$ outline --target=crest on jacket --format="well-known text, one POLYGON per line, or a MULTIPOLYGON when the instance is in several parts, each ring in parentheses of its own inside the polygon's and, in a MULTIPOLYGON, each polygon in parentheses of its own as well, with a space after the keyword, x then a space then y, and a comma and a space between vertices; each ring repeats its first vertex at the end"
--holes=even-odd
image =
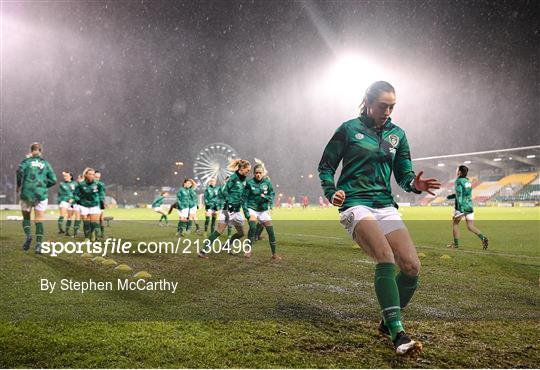
POLYGON ((396 148, 399 143, 399 137, 397 135, 393 134, 392 134, 388 136, 388 140, 392 147, 396 148))

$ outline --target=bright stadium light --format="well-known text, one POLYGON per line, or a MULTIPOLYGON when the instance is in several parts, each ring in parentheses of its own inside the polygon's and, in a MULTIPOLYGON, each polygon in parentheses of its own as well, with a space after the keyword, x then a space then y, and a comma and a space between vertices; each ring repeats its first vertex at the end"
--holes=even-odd
POLYGON ((526 158, 531 159, 536 157, 537 156, 533 154, 531 155, 527 155, 526 158))
POLYGON ((495 158, 492 160, 497 162, 502 160, 502 158, 495 158))
POLYGON ((437 166, 439 167, 443 167, 446 165, 443 163, 438 163, 437 166))
POLYGON ((388 79, 388 74, 385 75, 382 68, 367 58, 358 54, 352 53, 346 53, 336 59, 334 63, 329 66, 322 78, 322 83, 319 87, 317 94, 323 95, 327 98, 336 98, 341 102, 347 106, 358 104, 368 86, 375 81, 379 80, 388 79))
POLYGON ((469 164, 473 163, 469 160, 465 161, 464 160, 464 164, 469 164))

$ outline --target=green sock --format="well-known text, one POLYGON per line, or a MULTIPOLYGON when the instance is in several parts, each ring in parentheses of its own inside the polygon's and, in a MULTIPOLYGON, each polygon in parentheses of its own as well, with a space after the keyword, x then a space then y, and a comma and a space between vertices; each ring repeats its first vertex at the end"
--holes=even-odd
POLYGON ((164 220, 167 225, 168 225, 168 219, 166 215, 163 215, 164 220))
POLYGON ((183 229, 183 221, 178 221, 177 227, 177 231, 178 233, 182 233, 183 229))
POLYGON ((404 330, 401 320, 401 310, 399 293, 395 278, 395 264, 391 263, 377 263, 375 270, 375 290, 386 326, 389 328, 392 340, 394 340, 399 332, 404 331, 404 330))
POLYGON ((27 237, 30 236, 31 236, 31 223, 30 219, 23 219, 23 221, 22 223, 24 232, 27 237))
POLYGON ((228 226, 227 229, 227 236, 229 239, 232 233, 232 227, 228 226))
POLYGON ((454 244, 457 248, 459 245, 459 239, 458 238, 454 238, 454 244))
POLYGON ((57 221, 59 231, 62 232, 64 232, 63 228, 63 224, 64 218, 63 216, 60 216, 57 221))
POLYGON ((409 302, 414 294, 415 290, 417 289, 419 277, 417 276, 411 276, 407 275, 400 271, 396 277, 396 283, 398 288, 400 301, 400 307, 402 308, 406 307, 409 302))
POLYGON ((187 222, 186 231, 189 231, 191 228, 193 223, 192 220, 188 220, 187 222))
POLYGON ((36 239, 36 243, 41 243, 43 239, 44 230, 42 222, 35 222, 36 239))
POLYGON ((205 229, 204 229, 206 233, 208 231, 208 227, 210 222, 210 218, 209 216, 205 216, 205 229))
POLYGON ((213 232, 214 232, 215 228, 216 219, 216 215, 212 215, 211 222, 210 231, 213 232))
POLYGON ((241 237, 237 231, 236 233, 231 236, 228 241, 229 241, 229 244, 232 248, 233 243, 235 240, 239 240, 241 237))
POLYGON ((99 226, 100 232, 100 236, 103 237, 104 237, 105 227, 104 228, 104 223, 101 221, 100 220, 99 226))
POLYGON ((274 255, 276 251, 276 240, 274 232, 273 226, 267 226, 266 229, 269 236, 269 242, 271 249, 272 255, 274 255))
POLYGON ((74 225, 74 233, 75 235, 78 231, 79 230, 81 221, 79 220, 75 220, 74 225))
POLYGON ((69 218, 66 222, 66 233, 69 233, 69 230, 71 226, 72 222, 71 218, 70 220, 69 218))
POLYGON ((196 231, 197 233, 200 229, 199 224, 195 221, 193 221, 193 222, 195 226, 196 231))
POLYGON ((90 223, 91 222, 87 221, 83 220, 83 230, 85 238, 89 238, 90 228, 91 228, 90 223))
POLYGON ((92 222, 91 237, 97 237, 97 233, 99 229, 100 231, 100 226, 99 222, 92 222))
POLYGON ((264 229, 264 225, 259 223, 257 226, 256 234, 257 238, 261 238, 260 237, 264 229))
POLYGON ((253 245, 254 240, 257 229, 257 222, 255 221, 249 221, 249 225, 248 238, 251 242, 251 245, 253 245))
POLYGON ((481 233, 477 236, 481 239, 479 240, 484 240, 485 238, 485 236, 481 233))
POLYGON ((216 230, 215 230, 209 235, 208 239, 209 243, 208 242, 209 247, 208 248, 206 243, 203 243, 203 248, 200 250, 204 253, 209 253, 212 249, 212 245, 215 240, 220 236, 220 233, 216 230))

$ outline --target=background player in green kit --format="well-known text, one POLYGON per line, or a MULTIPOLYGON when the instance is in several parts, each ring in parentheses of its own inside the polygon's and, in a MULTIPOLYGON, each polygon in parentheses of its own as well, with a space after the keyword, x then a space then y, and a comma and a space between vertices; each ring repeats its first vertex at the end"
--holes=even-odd
POLYGON ((103 239, 104 237, 104 229, 105 231, 104 222, 104 210, 106 206, 105 201, 106 194, 105 185, 101 180, 101 175, 102 175, 100 171, 96 170, 95 172, 94 181, 98 184, 99 190, 100 204, 100 208, 101 212, 99 218, 99 222, 100 238, 103 239))
MULTIPOLYGON (((226 176, 224 179, 224 183, 220 186, 218 188, 217 202, 218 206, 218 210, 222 210, 224 206, 225 202, 224 196, 223 193, 226 186, 226 184, 230 176, 226 176)), ((231 236, 232 232, 232 227, 231 225, 227 225, 227 235, 228 239, 231 236)))
MULTIPOLYGON (((256 160, 257 164, 253 168, 254 177, 246 182, 244 198, 245 203, 244 208, 248 210, 249 228, 248 236, 252 246, 254 242, 257 229, 258 222, 262 223, 266 229, 269 236, 269 242, 271 250, 271 255, 272 259, 281 260, 280 256, 276 254, 276 240, 272 223, 272 219, 269 211, 274 200, 275 195, 271 181, 267 176, 267 172, 263 163, 256 160)), ((249 258, 252 254, 251 250, 244 255, 249 258)))
POLYGON ((161 215, 160 219, 157 223, 161 226, 168 225, 168 220, 166 212, 163 209, 163 204, 164 200, 168 195, 167 191, 162 191, 159 196, 153 201, 151 206, 153 210, 161 215))
POLYGON ((407 305, 417 287, 420 264, 414 245, 408 232, 398 213, 391 189, 390 182, 392 171, 397 182, 405 191, 419 193, 426 191, 432 195, 431 189, 440 188, 440 184, 434 179, 421 179, 422 171, 417 175, 413 172, 408 142, 404 131, 393 123, 390 117, 396 102, 395 89, 388 83, 381 80, 372 84, 367 90, 361 106, 361 113, 359 117, 343 123, 336 131, 324 150, 318 169, 324 194, 333 205, 340 207, 341 222, 356 243, 370 256, 376 261, 375 272, 375 290, 382 313, 383 319, 379 325, 379 331, 390 336, 397 354, 402 355, 422 346, 407 336, 401 320, 401 309, 407 305), (343 167, 336 186, 333 176, 342 160, 343 167), (400 267, 400 272, 396 277, 396 264, 400 267))
POLYGON ((66 233, 69 237, 69 231, 74 213, 73 207, 74 203, 74 197, 73 193, 77 184, 73 179, 73 175, 67 171, 63 171, 62 174, 64 181, 59 184, 57 200, 59 208, 60 215, 57 222, 60 234, 66 233), (65 232, 63 226, 63 222, 65 218, 67 218, 65 232))
POLYGON ((218 190, 216 187, 216 178, 209 179, 208 185, 204 192, 205 214, 205 227, 204 231, 207 232, 210 223, 210 233, 214 232, 218 208, 218 190))
POLYGON ((197 222, 198 199, 196 191, 197 184, 194 179, 189 179, 191 185, 188 189, 190 197, 189 206, 189 213, 187 230, 190 231, 192 224, 195 224, 196 233, 200 234, 200 228, 197 222))
MULTIPOLYGON (((229 162, 228 169, 235 172, 231 174, 224 186, 221 193, 223 200, 223 207, 218 220, 218 225, 215 231, 211 233, 208 240, 210 245, 221 235, 227 226, 233 226, 236 230, 236 234, 232 235, 229 241, 231 246, 234 240, 244 237, 243 225, 244 219, 241 209, 245 206, 244 197, 245 194, 244 189, 246 185, 246 176, 252 168, 248 160, 237 159, 229 162)), ((208 258, 206 253, 202 250, 197 254, 202 258, 208 258)), ((245 208, 244 213, 248 216, 245 208)))
POLYGON ((38 143, 33 143, 30 148, 30 153, 19 165, 16 176, 17 180, 17 193, 20 193, 20 202, 23 219, 23 228, 26 238, 22 250, 27 251, 32 243, 31 220, 30 222, 32 207, 34 210, 36 240, 35 251, 37 254, 41 253, 41 245, 44 233, 43 222, 45 213, 48 203, 48 196, 47 189, 56 184, 57 179, 53 169, 49 163, 41 157, 42 153, 42 146, 38 143))
POLYGON ((99 227, 99 220, 101 213, 100 203, 101 201, 101 195, 100 184, 94 180, 95 174, 94 170, 91 168, 86 168, 83 173, 83 181, 79 182, 74 192, 75 199, 78 205, 83 221, 84 236, 94 242, 96 238, 96 232, 99 227))
POLYGON ((452 244, 447 246, 451 248, 459 248, 459 224, 462 219, 465 218, 468 230, 478 236, 482 243, 483 249, 488 249, 488 239, 474 225, 474 218, 472 196, 472 183, 467 177, 469 168, 464 165, 460 165, 457 170, 457 178, 455 182, 455 194, 448 195, 447 199, 455 199, 455 209, 453 217, 453 236, 454 240, 452 244))
POLYGON ((176 206, 179 216, 179 220, 177 228, 177 236, 184 236, 184 230, 187 231, 190 205, 191 200, 191 196, 189 190, 190 185, 191 187, 191 182, 189 179, 185 179, 182 187, 180 187, 177 193, 177 199, 176 206))

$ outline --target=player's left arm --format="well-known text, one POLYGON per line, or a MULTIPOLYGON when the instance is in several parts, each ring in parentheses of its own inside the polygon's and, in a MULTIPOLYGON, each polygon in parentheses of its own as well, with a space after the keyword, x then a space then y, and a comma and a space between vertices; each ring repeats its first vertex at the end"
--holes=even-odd
POLYGON ((46 184, 47 188, 49 188, 53 186, 57 183, 57 178, 55 173, 51 165, 47 162, 46 177, 46 184))
POLYGON ((417 176, 412 168, 412 164, 409 145, 405 134, 403 134, 397 147, 393 165, 393 170, 396 181, 400 186, 403 189, 407 192, 411 192, 419 194, 423 191, 425 191, 432 195, 436 195, 430 190, 439 189, 441 184, 437 180, 432 178, 428 179, 422 179, 421 177, 424 171, 420 171, 417 176))
POLYGON ((275 193, 272 185, 271 182, 268 182, 268 194, 267 192, 266 198, 268 202, 270 205, 271 206, 273 205, 275 197, 275 193))

